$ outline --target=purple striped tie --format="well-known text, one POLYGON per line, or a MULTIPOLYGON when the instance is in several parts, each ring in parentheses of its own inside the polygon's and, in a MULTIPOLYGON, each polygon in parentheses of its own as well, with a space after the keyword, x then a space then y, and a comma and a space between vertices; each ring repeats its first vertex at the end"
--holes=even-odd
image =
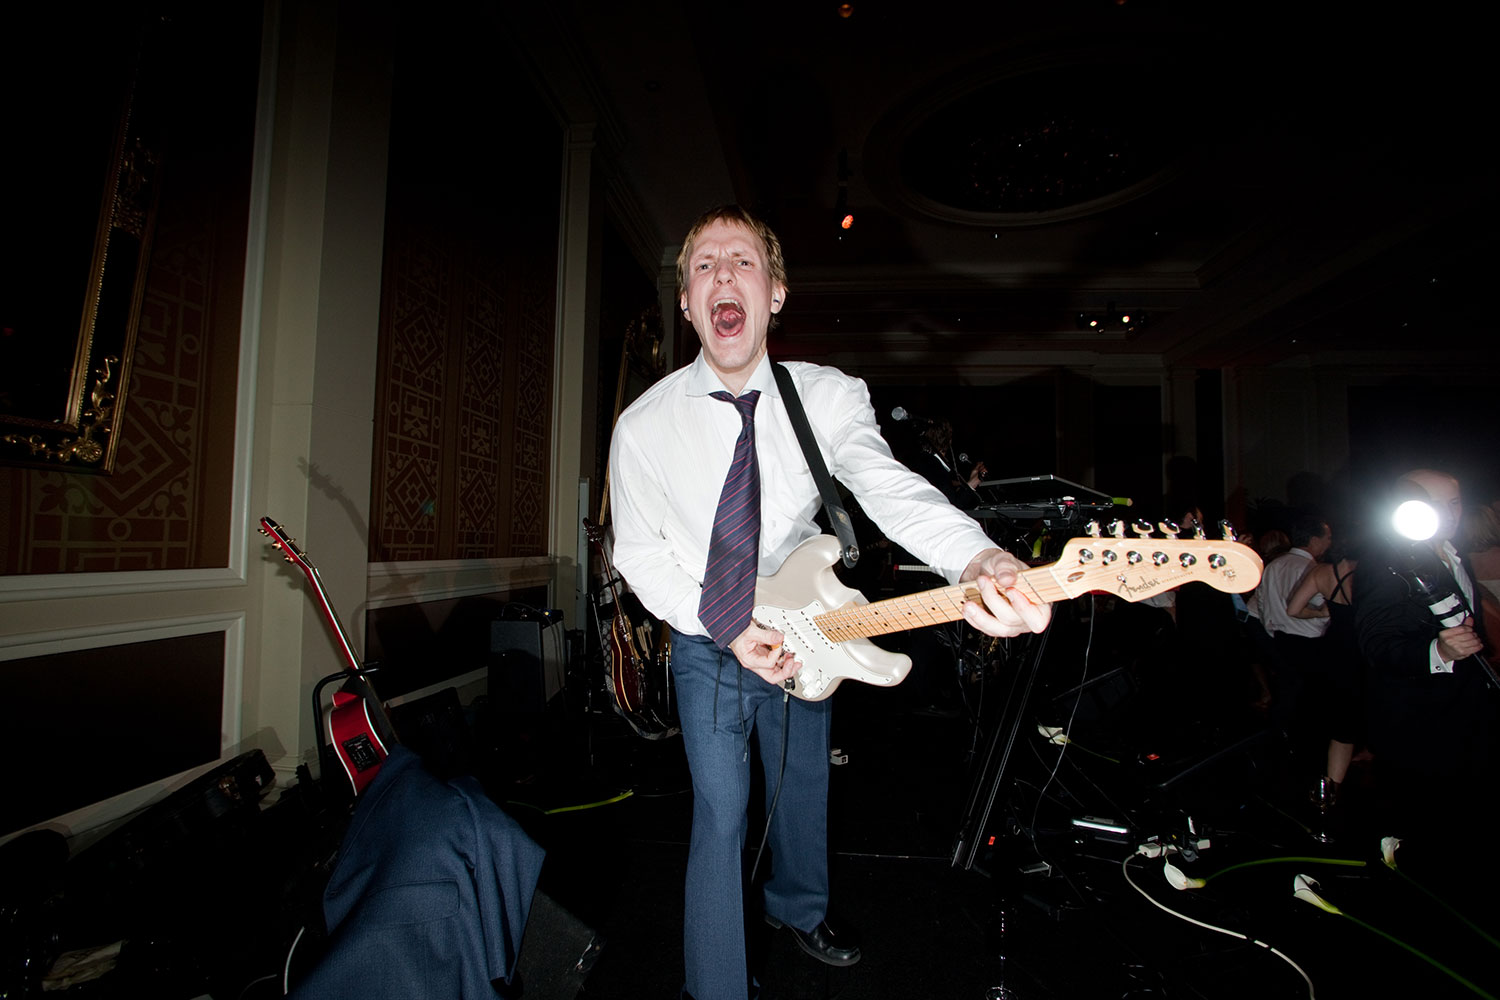
POLYGON ((719 501, 712 532, 699 607, 700 620, 719 647, 725 649, 751 622, 758 562, 760 522, 760 485, 754 438, 754 413, 760 392, 753 390, 737 398, 725 391, 711 392, 714 398, 733 403, 739 410, 742 426, 719 501))

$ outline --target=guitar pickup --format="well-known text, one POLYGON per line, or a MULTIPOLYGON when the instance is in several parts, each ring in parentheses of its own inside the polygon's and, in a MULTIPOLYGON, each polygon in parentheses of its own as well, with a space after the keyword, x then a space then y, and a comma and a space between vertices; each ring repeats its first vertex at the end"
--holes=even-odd
POLYGON ((849 759, 848 754, 841 752, 841 748, 836 747, 831 749, 829 759, 831 765, 840 765, 847 764, 849 759))

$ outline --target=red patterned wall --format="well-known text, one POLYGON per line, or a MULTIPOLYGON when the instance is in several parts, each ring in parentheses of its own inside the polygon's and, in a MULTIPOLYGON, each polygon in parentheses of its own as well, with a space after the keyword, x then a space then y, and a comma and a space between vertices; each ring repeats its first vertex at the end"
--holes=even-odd
POLYGON ((427 37, 418 23, 404 33, 398 53, 393 103, 372 483, 370 557, 373 562, 491 558, 545 554, 547 545, 556 246, 561 160, 561 133, 536 96, 483 52, 465 59, 463 35, 449 25, 427 37), (457 107, 450 94, 504 92, 505 129, 476 128, 471 109, 485 101, 457 107))

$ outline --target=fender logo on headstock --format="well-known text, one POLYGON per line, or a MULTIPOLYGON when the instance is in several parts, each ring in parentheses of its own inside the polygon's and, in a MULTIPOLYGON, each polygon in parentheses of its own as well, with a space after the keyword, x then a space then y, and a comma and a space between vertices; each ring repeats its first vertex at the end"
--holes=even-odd
POLYGON ((1161 581, 1157 579, 1148 579, 1143 577, 1139 585, 1134 586, 1122 579, 1120 583, 1120 587, 1117 592, 1123 596, 1140 594, 1148 592, 1161 586, 1161 581))

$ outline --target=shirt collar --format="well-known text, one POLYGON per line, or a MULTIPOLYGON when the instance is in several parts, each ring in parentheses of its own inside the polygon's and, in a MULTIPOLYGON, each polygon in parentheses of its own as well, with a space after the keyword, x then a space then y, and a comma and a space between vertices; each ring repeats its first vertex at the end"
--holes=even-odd
MULTIPOLYGON (((714 391, 724 391, 725 387, 719 377, 708 365, 701 350, 689 368, 685 383, 685 391, 688 396, 705 396, 714 391)), ((765 396, 779 397, 779 391, 771 367, 772 363, 767 352, 762 358, 739 393, 741 395, 753 390, 758 390, 765 396)))

